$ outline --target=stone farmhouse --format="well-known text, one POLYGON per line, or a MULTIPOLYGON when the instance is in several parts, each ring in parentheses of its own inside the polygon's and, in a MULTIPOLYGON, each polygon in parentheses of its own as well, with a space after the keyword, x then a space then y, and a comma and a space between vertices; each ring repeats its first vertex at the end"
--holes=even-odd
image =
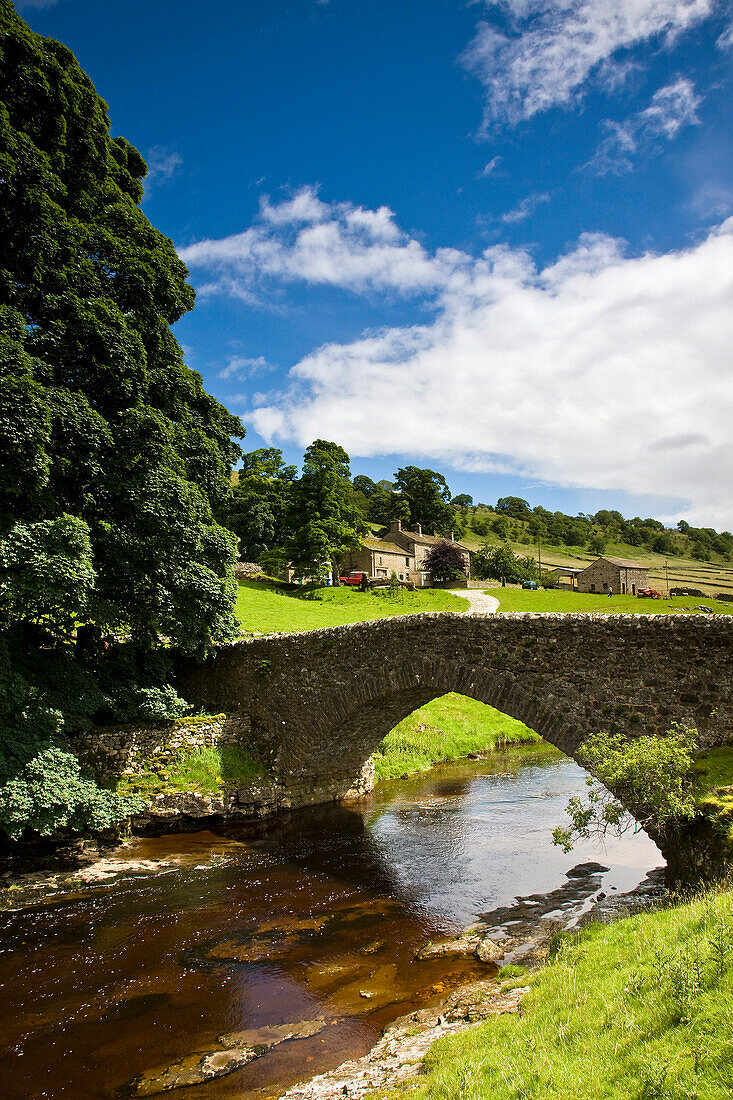
POLYGON ((613 594, 637 595, 638 590, 648 588, 648 569, 640 564, 631 560, 601 557, 579 573, 576 579, 577 590, 581 592, 608 593, 609 588, 613 594))
MULTIPOLYGON (((349 553, 344 562, 344 572, 364 571, 372 580, 390 578, 392 571, 397 574, 398 579, 413 584, 417 587, 430 587, 431 575, 424 567, 424 559, 434 545, 443 541, 442 537, 423 534, 420 524, 415 524, 411 530, 402 530, 401 521, 397 520, 391 522, 390 530, 378 538, 369 536, 364 538, 360 548, 349 553)), ((471 551, 461 543, 455 543, 462 551, 467 570, 469 570, 471 551)), ((456 542, 451 532, 449 541, 456 542)))

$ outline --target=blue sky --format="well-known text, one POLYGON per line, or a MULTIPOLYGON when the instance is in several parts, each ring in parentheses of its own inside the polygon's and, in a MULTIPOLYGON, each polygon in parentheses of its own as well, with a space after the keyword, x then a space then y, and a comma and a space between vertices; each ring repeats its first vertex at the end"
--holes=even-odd
POLYGON ((175 331, 211 391, 244 419, 248 448, 272 442, 294 461, 313 437, 335 438, 351 452, 353 469, 383 478, 407 461, 443 470, 452 488, 489 502, 510 492, 570 512, 607 508, 732 528, 733 457, 727 441, 733 409, 733 122, 733 11, 730 0, 220 0, 129 0, 113 5, 91 0, 16 3, 33 28, 68 44, 109 104, 112 129, 138 146, 151 165, 144 207, 152 222, 175 241, 198 292, 197 305, 175 331))

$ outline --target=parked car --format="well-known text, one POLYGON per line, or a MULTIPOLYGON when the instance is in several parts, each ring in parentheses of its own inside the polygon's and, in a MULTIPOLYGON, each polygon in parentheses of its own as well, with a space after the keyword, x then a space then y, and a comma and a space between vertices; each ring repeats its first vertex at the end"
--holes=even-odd
POLYGON ((647 588, 645 589, 639 589, 637 592, 637 597, 640 598, 661 599, 661 593, 651 588, 647 588))
POLYGON ((339 580, 342 585, 345 585, 358 587, 362 582, 362 577, 367 576, 367 575, 360 571, 354 571, 345 576, 340 576, 339 580))
POLYGON ((523 581, 522 584, 522 589, 526 589, 537 590, 539 589, 539 584, 534 581, 523 581))

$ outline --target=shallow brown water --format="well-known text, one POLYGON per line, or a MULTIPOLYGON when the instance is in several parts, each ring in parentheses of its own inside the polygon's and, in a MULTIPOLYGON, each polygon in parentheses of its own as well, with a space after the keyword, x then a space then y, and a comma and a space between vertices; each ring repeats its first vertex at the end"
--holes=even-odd
MULTIPOLYGON (((137 1074, 166 1066, 194 1052, 216 1049, 218 1036, 268 1025, 318 1020, 316 1034, 285 1042, 231 1075, 173 1093, 181 1100, 277 1095, 291 1084, 369 1050, 389 1022, 413 1008, 439 1000, 447 988, 491 973, 473 958, 414 960, 414 954, 428 940, 455 933, 479 915, 511 904, 516 896, 556 891, 576 863, 598 859, 611 870, 563 898, 563 920, 582 910, 592 892, 631 889, 663 859, 645 835, 624 837, 603 851, 585 846, 566 856, 552 846, 549 834, 569 796, 582 790, 585 773, 555 752, 526 747, 483 761, 442 767, 412 781, 383 785, 359 806, 304 812, 256 837, 201 833, 140 840, 129 847, 123 859, 165 861, 147 871, 126 874, 0 917, 2 948, 0 952, 0 1095, 7 1098, 66 1097, 83 1100, 112 1097, 137 1074)), ((501 922, 511 925, 512 909, 501 922)))

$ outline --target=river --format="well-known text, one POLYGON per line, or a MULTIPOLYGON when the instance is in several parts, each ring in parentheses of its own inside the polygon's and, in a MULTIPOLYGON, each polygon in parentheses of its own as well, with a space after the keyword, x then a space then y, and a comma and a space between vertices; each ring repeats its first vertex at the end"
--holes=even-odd
POLYGON ((583 791, 585 775, 573 762, 546 746, 523 746, 484 760, 442 766, 411 780, 381 784, 370 798, 348 808, 336 806, 302 813, 256 832, 202 832, 134 840, 93 878, 0 915, 0 1079, 5 1100, 66 1097, 82 1100, 141 1094, 130 1082, 147 1072, 147 1095, 154 1094, 156 1075, 195 1052, 215 1051, 243 1037, 249 1042, 298 1033, 236 1071, 173 1093, 180 1100, 222 1097, 276 1097, 290 1085, 368 1051, 389 1022, 416 1007, 438 1002, 446 990, 492 972, 472 957, 414 959, 425 942, 455 934, 479 916, 491 914, 499 935, 527 927, 527 913, 566 924, 574 921, 598 894, 630 890, 664 860, 645 834, 628 834, 602 848, 584 843, 567 856, 552 845, 550 835, 569 797, 583 791), (567 872, 584 861, 601 861, 607 872, 567 878, 567 872))

